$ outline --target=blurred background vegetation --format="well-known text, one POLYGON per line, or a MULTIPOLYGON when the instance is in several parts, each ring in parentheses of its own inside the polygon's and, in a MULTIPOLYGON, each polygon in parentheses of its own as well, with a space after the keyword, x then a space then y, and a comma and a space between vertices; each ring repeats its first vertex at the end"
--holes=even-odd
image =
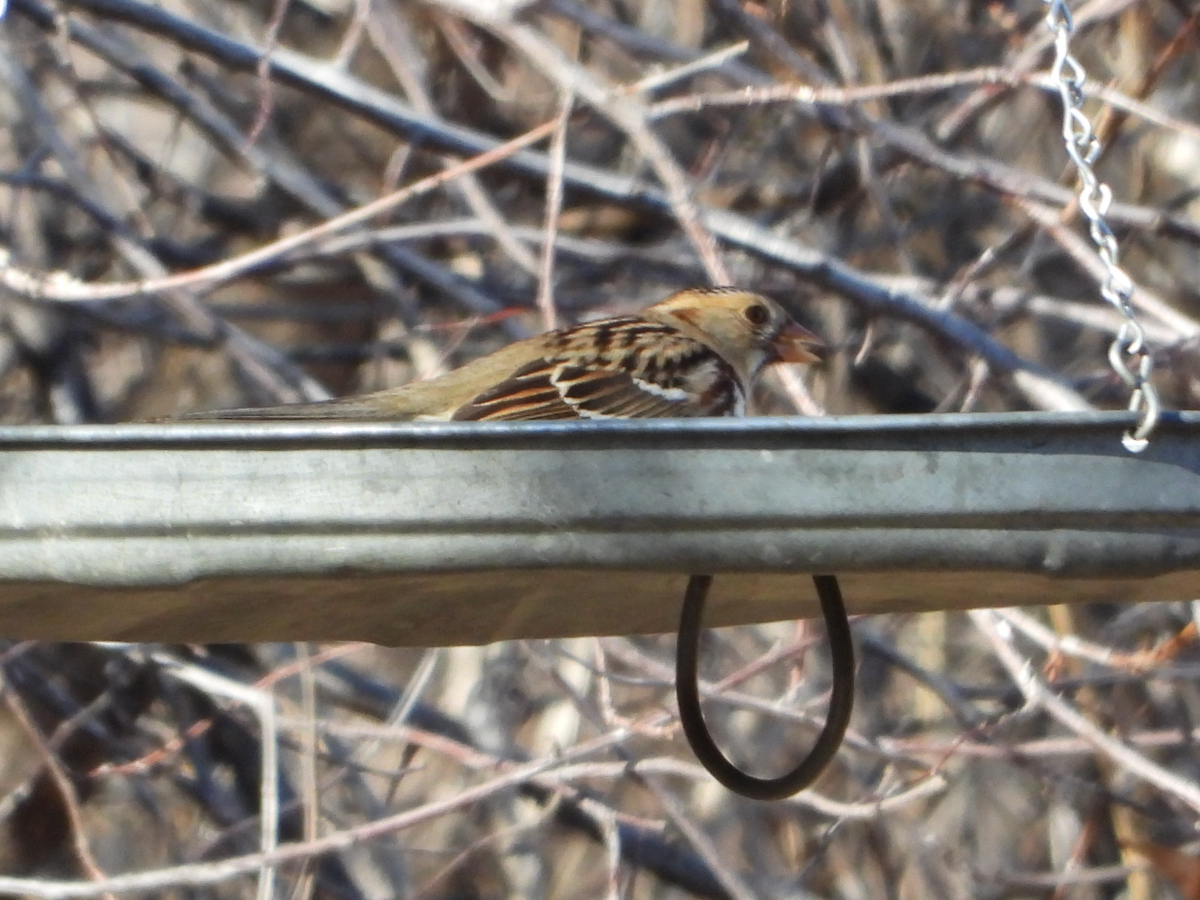
MULTIPOLYGON (((786 370, 764 380, 757 407, 768 414, 1123 408, 1128 390, 1108 367, 1107 348, 1123 320, 1099 298, 1100 266, 1075 209, 1044 6, 1033 0, 274 0, 270 3, 223 0, 9 0, 0 51, 0 413, 4 423, 115 422, 354 393, 423 378, 542 328, 639 308, 682 286, 727 281, 773 295, 832 344, 829 362, 805 380, 786 370), (381 213, 320 227, 393 191, 405 191, 381 213)), ((993 651, 998 631, 1017 629, 1025 658, 1087 723, 1127 741, 1149 765, 1196 785, 1200 697, 1193 611, 1179 604, 1033 609, 1022 619, 892 615, 861 622, 860 703, 847 749, 814 791, 786 804, 761 805, 726 795, 696 767, 671 720, 670 638, 608 638, 424 651, 352 646, 115 647, 9 643, 1 654, 0 872, 91 883, 71 896, 102 893, 121 872, 157 872, 144 896, 250 896, 264 810, 284 841, 308 841, 278 866, 280 896, 409 897, 1200 897, 1194 806, 1026 700, 993 651), (279 701, 280 797, 263 790, 261 718, 201 676, 279 701)), ((1117 199, 1110 211, 1167 407, 1195 408, 1200 304, 1200 14, 1188 0, 1086 0, 1075 7, 1075 52, 1089 73, 1086 109, 1105 147, 1095 165, 1117 199)), ((785 713, 812 699, 819 722, 826 663, 806 625, 776 625, 716 632, 705 651, 713 677, 741 676, 711 713, 726 744, 756 767, 784 767, 815 729, 785 713)))

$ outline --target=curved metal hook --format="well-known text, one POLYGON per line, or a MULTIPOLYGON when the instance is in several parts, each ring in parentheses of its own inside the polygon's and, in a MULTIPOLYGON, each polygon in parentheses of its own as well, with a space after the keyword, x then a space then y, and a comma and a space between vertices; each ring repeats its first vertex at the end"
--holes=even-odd
POLYGON ((841 745, 853 708, 855 676, 855 659, 850 627, 836 576, 813 575, 826 626, 832 657, 833 682, 826 723, 807 757, 793 770, 776 778, 761 778, 744 773, 726 758, 713 739, 704 721, 700 700, 698 664, 704 605, 713 579, 710 575, 692 575, 689 580, 682 607, 677 648, 676 673, 676 693, 683 730, 697 758, 716 780, 730 790, 752 799, 775 800, 786 798, 809 786, 831 762, 841 745))

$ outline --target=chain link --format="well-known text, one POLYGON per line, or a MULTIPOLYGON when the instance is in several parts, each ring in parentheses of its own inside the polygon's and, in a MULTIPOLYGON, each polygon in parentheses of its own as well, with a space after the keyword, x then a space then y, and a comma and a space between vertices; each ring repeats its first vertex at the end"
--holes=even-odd
POLYGON ((1138 413, 1138 423, 1123 438, 1123 444, 1132 453, 1145 449, 1160 416, 1160 400, 1151 380, 1153 361, 1132 303, 1134 285, 1127 273, 1119 267, 1118 243, 1105 218, 1112 201, 1112 192, 1108 185, 1100 182, 1092 166, 1103 148, 1083 110, 1085 70, 1070 52, 1070 41, 1074 31, 1074 21, 1066 0, 1043 0, 1047 7, 1046 23, 1055 35, 1055 58, 1051 73, 1058 87, 1063 102, 1063 136, 1066 150, 1078 172, 1080 182, 1078 201, 1080 210, 1088 222, 1090 235, 1105 269, 1105 277, 1100 289, 1101 295, 1126 318, 1107 354, 1113 370, 1131 390, 1130 409, 1138 413))

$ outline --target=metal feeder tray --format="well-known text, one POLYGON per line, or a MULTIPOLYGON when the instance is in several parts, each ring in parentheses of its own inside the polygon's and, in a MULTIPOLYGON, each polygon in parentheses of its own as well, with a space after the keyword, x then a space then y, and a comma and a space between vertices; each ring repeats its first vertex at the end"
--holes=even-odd
POLYGON ((1200 414, 1168 414, 1145 453, 1131 456, 1119 443, 1130 414, 1016 414, 673 420, 508 424, 196 423, 0 428, 0 635, 21 639, 174 641, 363 640, 396 645, 476 644, 509 638, 674 631, 687 573, 718 573, 705 624, 712 626, 807 617, 817 610, 807 571, 839 574, 852 614, 1085 601, 1181 600, 1200 596, 1200 414))

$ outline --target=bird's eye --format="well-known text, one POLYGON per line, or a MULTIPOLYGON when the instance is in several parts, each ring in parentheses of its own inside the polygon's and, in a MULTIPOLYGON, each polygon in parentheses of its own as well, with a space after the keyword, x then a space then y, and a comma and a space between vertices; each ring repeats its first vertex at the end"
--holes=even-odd
POLYGON ((763 326, 769 321, 770 317, 768 309, 762 304, 756 303, 749 306, 744 310, 743 314, 745 318, 752 326, 759 327, 763 326))

